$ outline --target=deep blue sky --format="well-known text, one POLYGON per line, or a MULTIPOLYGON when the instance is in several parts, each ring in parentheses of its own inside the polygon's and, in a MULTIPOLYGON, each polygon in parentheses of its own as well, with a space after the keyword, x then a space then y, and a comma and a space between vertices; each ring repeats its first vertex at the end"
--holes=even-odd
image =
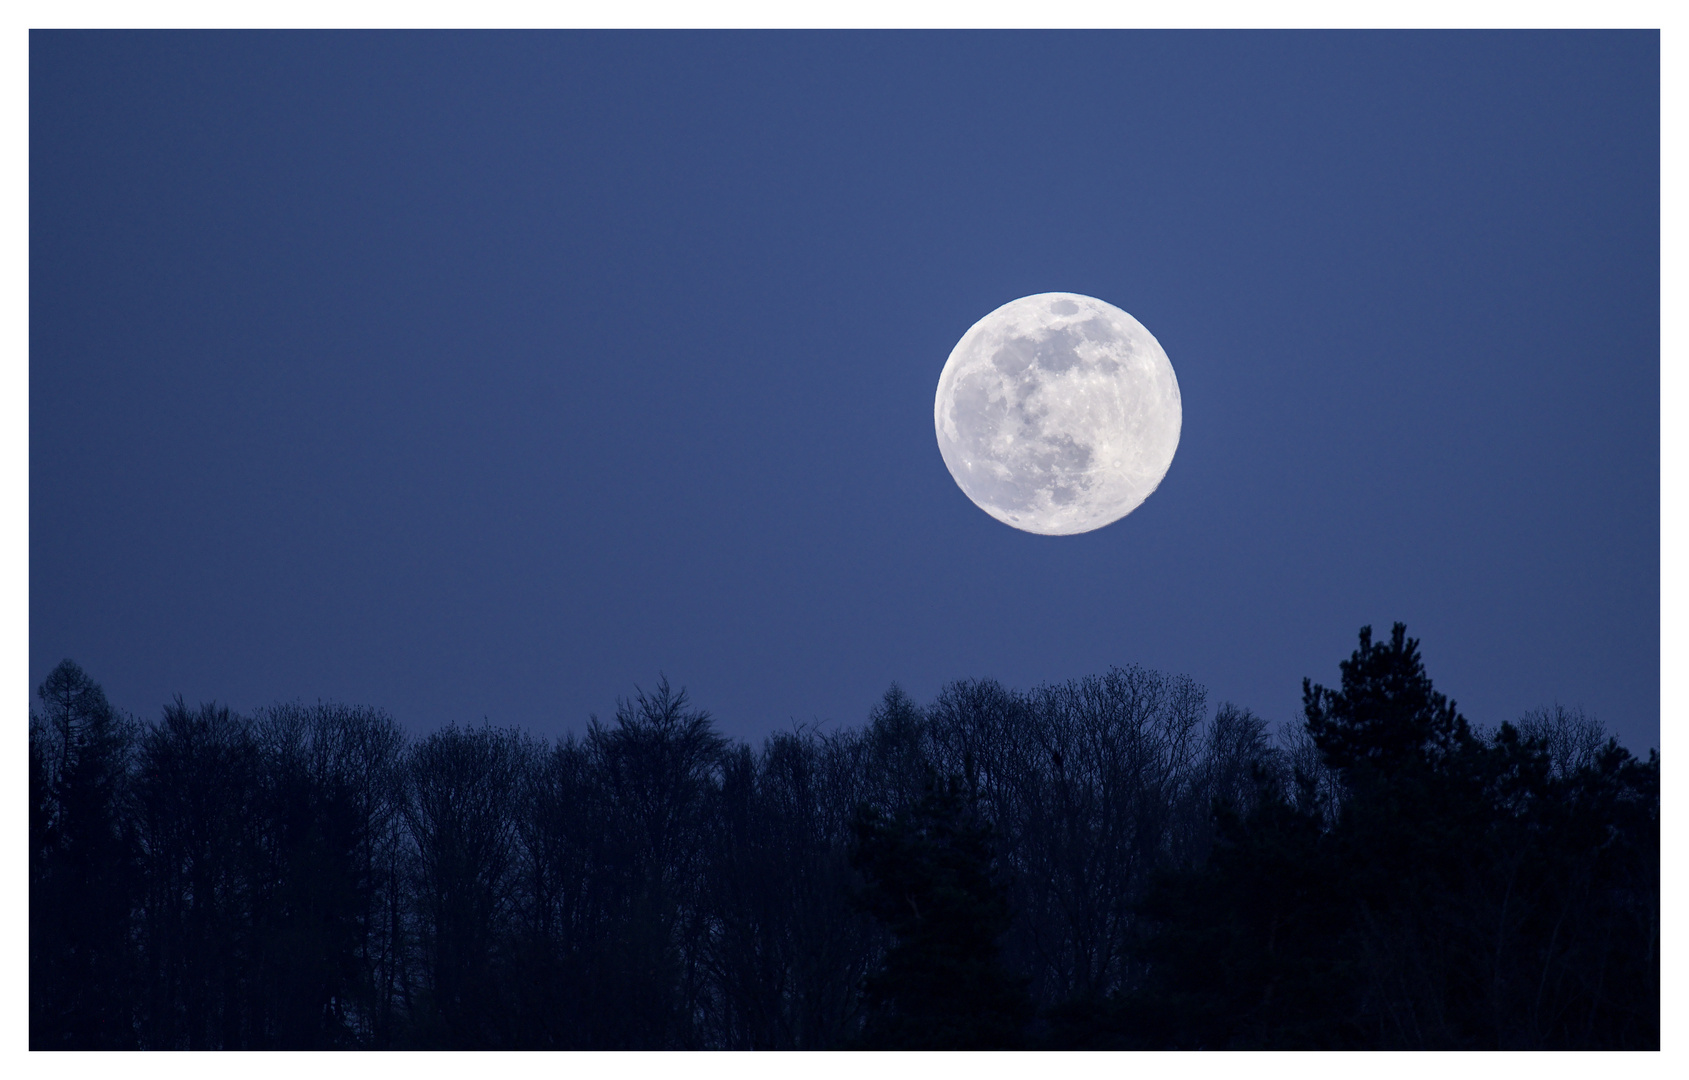
POLYGON ((1133 663, 1183 674, 1277 722, 1296 718, 1303 675, 1332 685, 1362 623, 1407 622, 1437 683, 1472 720, 1492 724, 1551 701, 1584 706, 1638 750, 1659 742, 1659 37, 1643 34, 32 34, 30 65, 30 673, 72 656, 125 708, 149 718, 174 694, 249 708, 293 697, 380 704, 416 731, 484 718, 555 735, 665 672, 739 738, 801 721, 858 724, 893 679, 923 700, 953 678, 990 676, 1021 687, 1133 663), (1183 389, 1183 441, 1162 488, 1124 521, 1076 538, 1021 534, 974 508, 946 473, 933 436, 932 395, 947 352, 972 322, 1011 298, 1054 289, 1095 295, 1134 314, 1167 349, 1183 389))

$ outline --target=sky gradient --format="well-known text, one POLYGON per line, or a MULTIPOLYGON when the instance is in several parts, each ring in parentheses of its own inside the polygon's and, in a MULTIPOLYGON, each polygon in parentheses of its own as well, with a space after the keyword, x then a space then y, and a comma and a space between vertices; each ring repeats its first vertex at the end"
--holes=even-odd
POLYGON ((1276 722, 1296 720, 1303 676, 1333 685, 1361 626, 1406 622, 1439 689, 1489 726, 1553 701, 1585 708, 1640 752, 1659 742, 1659 39, 1656 33, 33 34, 30 61, 30 677, 74 657, 121 707, 150 719, 174 694, 248 709, 292 698, 381 705, 413 731, 484 720, 560 735, 663 673, 741 739, 800 722, 856 725, 893 680, 922 700, 952 678, 989 677, 1020 687, 1135 664, 1185 675, 1276 722), (933 436, 933 390, 948 352, 969 325, 1009 299, 1044 291, 1078 291, 1126 309, 1158 337, 1177 373, 1185 412, 1179 452, 1157 493, 1123 521, 1078 537, 1038 537, 1002 526, 970 503, 947 473, 933 436))

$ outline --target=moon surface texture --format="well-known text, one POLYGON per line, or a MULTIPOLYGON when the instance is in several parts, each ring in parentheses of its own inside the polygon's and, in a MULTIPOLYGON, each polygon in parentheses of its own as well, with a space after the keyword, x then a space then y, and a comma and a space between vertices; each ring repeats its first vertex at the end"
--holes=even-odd
POLYGON ((1041 535, 1071 535, 1095 530, 1128 515, 1154 491, 1167 472, 1178 445, 1182 421, 1181 395, 1171 363, 1157 340, 1130 314, 1105 302, 1079 294, 1055 292, 1025 296, 1001 306, 974 324, 954 347, 940 375, 935 402, 935 423, 940 451, 951 474, 967 497, 997 521, 1041 535))

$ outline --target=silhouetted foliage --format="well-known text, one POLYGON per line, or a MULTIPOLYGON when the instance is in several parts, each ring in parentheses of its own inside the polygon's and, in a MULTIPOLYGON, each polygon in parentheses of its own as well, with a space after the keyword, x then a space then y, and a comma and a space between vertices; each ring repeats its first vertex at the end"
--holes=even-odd
POLYGON ((1415 643, 1398 624, 1383 643, 1364 630, 1335 690, 1304 681, 1304 721, 1271 738, 1262 719, 1227 702, 1212 710, 1194 682, 1132 667, 1022 692, 988 680, 953 682, 925 707, 893 685, 859 729, 781 731, 756 748, 730 744, 666 681, 619 704, 614 718, 549 745, 511 729, 452 727, 413 741, 383 712, 330 704, 277 706, 250 716, 178 699, 144 725, 118 715, 89 677, 68 660, 45 679, 29 723, 30 1041, 35 1048, 709 1048, 969 1047, 1214 1048, 1637 1048, 1659 1046, 1659 761, 1638 761, 1581 712, 1553 706, 1492 730, 1475 728, 1432 686, 1415 643))
POLYGON ((131 934, 139 867, 130 806, 129 760, 132 733, 107 702, 102 690, 68 659, 50 672, 38 691, 43 713, 31 720, 31 1043, 32 1047, 123 1048, 136 1046, 134 1019, 135 976, 131 934))
POLYGON ((1658 759, 1640 763, 1610 739, 1601 745, 1581 718, 1540 714, 1486 735, 1475 732, 1427 678, 1415 643, 1397 623, 1388 645, 1373 643, 1366 628, 1335 692, 1305 682, 1306 731, 1339 783, 1335 810, 1322 799, 1320 778, 1305 770, 1242 818, 1221 807, 1215 849, 1205 864, 1165 875, 1143 908, 1157 929, 1140 948, 1152 966, 1150 979, 1100 1026, 1108 1039, 1189 1047, 1639 1048, 1658 1047, 1658 759))
POLYGON ((1396 623, 1389 644, 1372 642, 1371 627, 1362 627, 1357 652, 1340 664, 1341 688, 1337 692, 1303 679, 1304 716, 1307 730, 1329 766, 1344 773, 1351 783, 1390 779, 1406 772, 1433 769, 1470 748, 1471 729, 1452 703, 1435 691, 1419 657, 1417 641, 1407 638, 1404 624, 1396 623))
POLYGON ((840 741, 784 732, 769 738, 760 757, 744 746, 729 756, 724 769, 720 816, 709 857, 708 906, 718 920, 709 945, 711 1044, 731 1048, 805 1049, 833 1047, 846 1043, 858 1022, 858 995, 879 945, 880 931, 852 902, 853 874, 848 858, 850 778, 840 741))
POLYGON ((955 776, 941 783, 929 769, 922 796, 892 817, 864 804, 855 823, 856 845, 851 862, 864 876, 863 905, 889 929, 892 938, 882 966, 865 984, 865 1024, 860 1044, 869 1048, 936 1049, 994 1049, 1019 1047, 1033 1008, 1021 983, 1002 963, 998 941, 1011 923, 1007 899, 995 875, 991 826, 976 812, 974 794, 955 776))
POLYGON ((427 737, 410 755, 406 812, 412 843, 411 875, 421 975, 413 999, 416 1019, 415 1041, 428 1048, 504 1047, 513 1043, 507 994, 515 990, 501 975, 506 959, 506 929, 513 915, 517 848, 514 824, 522 764, 522 742, 515 733, 490 729, 447 729, 427 737))

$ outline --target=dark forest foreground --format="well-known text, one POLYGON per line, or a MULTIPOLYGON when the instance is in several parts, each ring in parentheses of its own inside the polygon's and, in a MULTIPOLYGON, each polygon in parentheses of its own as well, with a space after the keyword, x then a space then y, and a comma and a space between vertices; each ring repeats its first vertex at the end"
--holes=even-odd
POLYGON ((1364 630, 1335 690, 1304 682, 1305 720, 1275 745, 1261 719, 1227 704, 1211 714, 1197 684, 1134 668, 1021 693, 988 681, 955 682, 924 708, 893 687, 861 730, 777 733, 759 749, 729 743, 667 683, 620 705, 614 720, 550 745, 511 729, 453 727, 411 742, 383 712, 333 705, 281 706, 249 716, 178 701, 145 725, 114 713, 97 685, 68 660, 46 678, 30 728, 30 1027, 32 1048, 1657 1048, 1659 1044, 1659 760, 1638 761, 1587 718, 1556 708, 1480 732, 1436 692, 1399 623, 1386 643, 1364 630))

